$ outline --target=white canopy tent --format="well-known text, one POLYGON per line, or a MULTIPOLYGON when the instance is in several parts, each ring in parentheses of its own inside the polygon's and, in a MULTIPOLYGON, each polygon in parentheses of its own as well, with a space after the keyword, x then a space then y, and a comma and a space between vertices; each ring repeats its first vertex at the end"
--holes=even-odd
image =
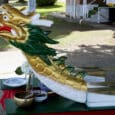
POLYGON ((83 0, 83 18, 84 20, 87 16, 87 0, 83 0))
POLYGON ((31 12, 35 11, 36 7, 36 0, 28 0, 28 11, 31 12))
POLYGON ((80 5, 80 0, 66 0, 66 12, 68 16, 69 14, 70 18, 79 18, 77 19, 81 18, 80 12, 81 13, 82 11, 82 18, 84 18, 85 20, 87 13, 87 0, 83 0, 83 5, 82 10, 81 12, 80 5))
MULTIPOLYGON (((42 26, 51 27, 51 26, 53 23, 53 21, 45 19, 40 19, 40 15, 41 14, 38 13, 34 14, 31 18, 31 24, 34 25, 38 25, 42 26)), ((36 7, 36 0, 28 0, 28 8, 22 11, 23 14, 27 15, 32 12, 35 11, 36 7)))

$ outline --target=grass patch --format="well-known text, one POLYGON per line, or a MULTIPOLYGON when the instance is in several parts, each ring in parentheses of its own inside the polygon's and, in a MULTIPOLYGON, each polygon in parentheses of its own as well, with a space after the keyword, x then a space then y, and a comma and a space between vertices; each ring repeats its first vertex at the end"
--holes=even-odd
POLYGON ((52 6, 47 6, 37 7, 36 11, 44 16, 47 16, 49 13, 54 12, 65 12, 66 7, 65 4, 65 3, 60 2, 56 2, 56 4, 52 6))
POLYGON ((61 19, 55 18, 54 17, 49 15, 49 13, 54 12, 65 12, 66 6, 67 5, 63 2, 56 2, 55 5, 51 6, 46 6, 38 7, 36 8, 36 12, 40 13, 42 18, 53 20, 54 22, 53 26, 51 28, 47 28, 47 29, 52 31, 52 34, 51 32, 50 37, 59 41, 61 41, 59 42, 63 45, 69 42, 76 41, 76 39, 80 37, 81 36, 77 33, 78 34, 73 34, 73 32, 80 31, 84 31, 89 29, 89 30, 93 28, 91 27, 90 27, 87 25, 82 25, 84 24, 80 25, 79 23, 69 22, 66 21, 61 19))
POLYGON ((67 43, 76 41, 77 39, 81 37, 81 32, 88 31, 95 29, 96 28, 91 27, 90 25, 86 24, 85 23, 81 25, 77 22, 68 22, 62 19, 60 19, 53 17, 49 16, 51 17, 47 17, 50 19, 54 21, 54 23, 51 28, 47 28, 53 32, 50 34, 50 37, 57 40, 63 45, 65 45, 67 43))
MULTIPOLYGON (((42 16, 47 16, 49 13, 54 12, 65 12, 66 8, 66 4, 63 2, 56 2, 54 5, 50 6, 40 6, 36 8, 36 12, 40 13, 42 16)), ((22 9, 20 8, 24 7, 27 7, 27 3, 25 4, 19 3, 12 1, 14 2, 10 2, 11 5, 16 6, 16 8, 22 9)), ((25 0, 25 1, 26 1, 27 0, 25 0)))
POLYGON ((3 51, 9 48, 9 43, 5 40, 1 38, 0 39, 0 51, 3 51))

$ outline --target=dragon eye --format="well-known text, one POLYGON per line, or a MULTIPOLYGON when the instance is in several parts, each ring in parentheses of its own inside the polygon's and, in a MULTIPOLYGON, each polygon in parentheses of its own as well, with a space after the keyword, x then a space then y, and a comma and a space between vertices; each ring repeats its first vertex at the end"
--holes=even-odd
POLYGON ((3 18, 6 22, 7 21, 9 20, 8 16, 4 15, 3 18))

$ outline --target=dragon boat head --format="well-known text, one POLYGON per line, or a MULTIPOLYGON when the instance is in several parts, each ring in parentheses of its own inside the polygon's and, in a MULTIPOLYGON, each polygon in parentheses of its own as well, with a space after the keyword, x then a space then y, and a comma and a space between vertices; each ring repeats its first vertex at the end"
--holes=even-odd
POLYGON ((5 4, 1 6, 0 7, 0 36, 6 39, 20 41, 20 42, 24 42, 27 38, 28 36, 28 32, 26 27, 25 29, 25 25, 30 24, 34 25, 45 26, 50 27, 53 23, 52 21, 48 20, 40 19, 40 14, 33 12, 24 12, 27 10, 23 11, 22 9, 20 10, 9 5, 9 4, 5 4))
POLYGON ((49 32, 41 29, 41 28, 37 25, 50 27, 51 26, 53 22, 49 20, 40 19, 40 15, 35 13, 31 14, 24 14, 19 10, 7 4, 0 6, 0 37, 5 38, 3 39, 8 39, 11 44, 21 50, 27 59, 32 68, 32 70, 39 80, 43 83, 50 89, 58 94, 70 99, 80 102, 84 103, 86 101, 87 83, 85 82, 83 78, 85 75, 85 73, 77 71, 74 67, 65 65, 65 60, 67 58, 63 56, 59 57, 57 55, 57 50, 53 48, 48 45, 49 44, 57 44, 58 42, 48 37, 49 32), (54 88, 54 85, 51 84, 56 84, 54 88), (64 90, 59 90, 62 89, 64 90))
POLYGON ((7 4, 3 5, 0 7, 0 36, 7 39, 12 40, 25 40, 27 35, 27 33, 24 27, 24 25, 25 25, 29 23, 30 23, 30 18, 26 15, 23 14, 23 12, 22 14, 20 10, 18 10, 15 8, 7 4))

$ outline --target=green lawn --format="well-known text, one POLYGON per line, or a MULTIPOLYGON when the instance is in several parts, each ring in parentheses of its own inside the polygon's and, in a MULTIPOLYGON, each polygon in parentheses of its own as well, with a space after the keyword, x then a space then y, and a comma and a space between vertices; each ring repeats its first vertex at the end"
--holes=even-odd
MULTIPOLYGON (((65 12, 66 6, 67 5, 63 2, 56 2, 55 5, 51 6, 44 6, 38 7, 37 6, 36 11, 43 15, 48 15, 48 13, 53 12, 65 12)), ((20 9, 20 8, 25 6, 26 8, 27 4, 17 3, 14 1, 9 3, 14 6, 15 6, 20 9)))
POLYGON ((65 8, 66 10, 65 5, 65 4, 61 2, 55 2, 57 3, 53 6, 45 6, 39 7, 35 10, 38 12, 43 15, 46 15, 51 12, 65 12, 65 8))

